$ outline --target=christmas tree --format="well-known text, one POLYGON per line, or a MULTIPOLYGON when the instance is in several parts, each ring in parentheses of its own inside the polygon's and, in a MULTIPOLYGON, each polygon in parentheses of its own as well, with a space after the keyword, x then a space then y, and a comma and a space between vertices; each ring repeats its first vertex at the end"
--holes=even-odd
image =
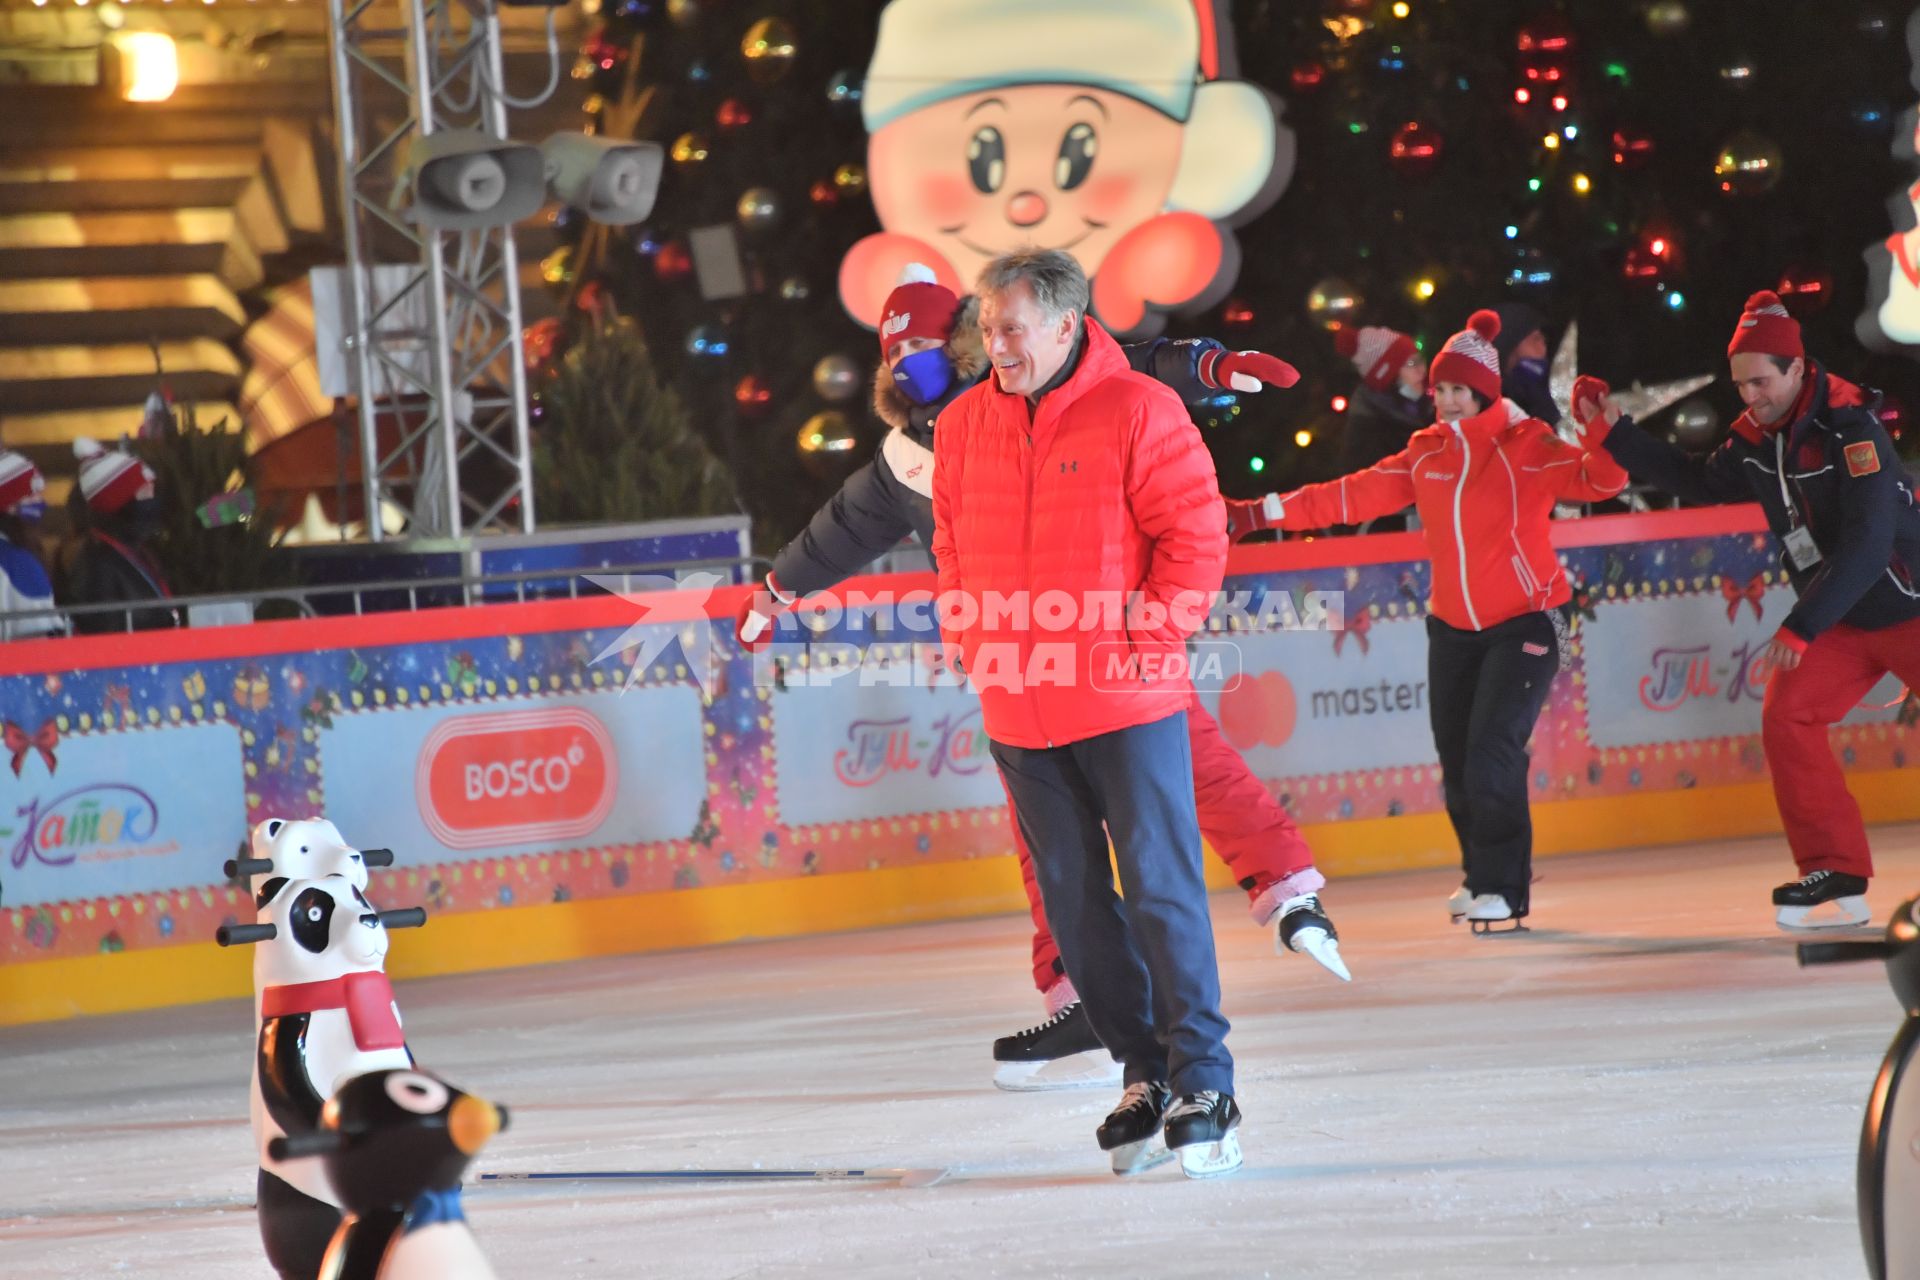
MULTIPOLYGON (((1550 338, 1578 318, 1582 367, 1621 384, 1724 372, 1726 338, 1749 292, 1775 287, 1804 322, 1810 351, 1845 375, 1887 391, 1894 429, 1920 382, 1906 360, 1864 351, 1850 329, 1867 291, 1860 246, 1886 238, 1883 194, 1902 180, 1888 148, 1894 116, 1910 95, 1900 14, 1872 0, 1781 0, 1764 8, 1689 0, 1592 5, 1536 0, 1246 0, 1195 4, 1202 26, 1218 22, 1238 52, 1238 74, 1277 98, 1297 153, 1289 186, 1268 211, 1236 230, 1242 262, 1224 300, 1170 319, 1171 335, 1203 334, 1284 356, 1306 374, 1296 389, 1223 399, 1195 410, 1228 493, 1249 494, 1331 475, 1355 370, 1333 352, 1332 325, 1385 324, 1416 335, 1430 352, 1478 306, 1526 300, 1547 317, 1550 338)), ((610 298, 642 327, 666 382, 683 395, 698 431, 731 468, 764 547, 788 538, 874 446, 880 429, 859 403, 877 343, 842 307, 835 277, 850 246, 881 229, 869 190, 861 97, 883 10, 882 0, 606 0, 575 69, 591 121, 605 132, 659 140, 671 157, 653 217, 637 228, 576 238, 548 263, 548 278, 591 308, 610 298), (723 252, 696 267, 694 247, 718 233, 723 252), (738 250, 739 289, 712 268, 738 250)), ((1724 380, 1704 393, 1707 417, 1730 422, 1740 405, 1724 380)), ((985 6, 1000 17, 996 39, 1020 41, 1019 7, 985 6)), ((1113 15, 1166 9, 1161 0, 1117 0, 1113 15)), ((1087 177, 1063 162, 1063 184, 1087 177)))

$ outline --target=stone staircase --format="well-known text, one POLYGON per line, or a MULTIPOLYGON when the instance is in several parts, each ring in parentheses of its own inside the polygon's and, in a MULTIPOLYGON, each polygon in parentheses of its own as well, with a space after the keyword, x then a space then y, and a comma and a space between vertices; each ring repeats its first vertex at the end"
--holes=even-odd
MULTIPOLYGON (((198 401, 201 424, 230 417, 246 370, 237 344, 243 328, 264 309, 263 292, 344 255, 338 230, 331 94, 324 58, 324 7, 301 3, 278 17, 302 43, 255 82, 182 86, 167 102, 131 104, 92 84, 0 82, 0 298, 0 441, 33 457, 48 477, 50 505, 64 503, 75 468, 71 442, 83 435, 110 441, 138 428, 143 401, 154 385, 154 346, 175 399, 198 401)), ((527 320, 554 308, 537 268, 557 239, 544 212, 520 230, 527 320)), ((564 81, 556 102, 514 123, 516 135, 533 139, 580 123, 576 82, 564 81)), ((517 30, 509 41, 509 83, 540 82, 546 69, 544 39, 517 30)), ((579 34, 562 30, 561 57, 571 60, 579 34)))

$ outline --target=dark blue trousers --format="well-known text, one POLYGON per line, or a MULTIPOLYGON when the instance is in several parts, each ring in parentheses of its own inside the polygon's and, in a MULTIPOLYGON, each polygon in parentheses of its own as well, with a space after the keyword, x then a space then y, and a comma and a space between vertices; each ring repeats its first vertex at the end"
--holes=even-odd
POLYGON ((1229 1024, 1220 1011, 1219 981, 1195 808, 1189 743, 1184 711, 1161 720, 1046 750, 991 746, 1029 849, 1050 928, 1095 1032, 1124 1068, 1125 1082, 1164 1080, 1179 1094, 1211 1090, 1233 1092, 1233 1063, 1224 1043, 1229 1024), (1113 868, 1117 867, 1124 899, 1114 891, 1113 868))

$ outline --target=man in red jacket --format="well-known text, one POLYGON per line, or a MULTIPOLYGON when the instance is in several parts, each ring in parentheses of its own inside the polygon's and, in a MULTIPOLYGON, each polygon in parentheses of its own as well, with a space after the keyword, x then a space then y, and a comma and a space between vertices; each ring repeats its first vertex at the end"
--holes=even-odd
POLYGON ((943 636, 980 695, 984 724, 1028 846, 1052 930, 1099 1039, 1123 1066, 1126 1093, 1096 1135, 1118 1174, 1157 1164, 1161 1131, 1191 1177, 1228 1173, 1240 1165, 1233 1083, 1201 857, 1185 712, 1190 693, 1184 641, 1202 622, 1225 571, 1226 523, 1210 456, 1177 396, 1128 367, 1115 341, 1087 315, 1088 281, 1071 255, 1051 250, 1010 254, 991 263, 980 278, 981 325, 995 376, 953 402, 935 439, 935 542, 943 636), (1126 900, 1115 895, 1109 865, 1108 836, 1126 900))

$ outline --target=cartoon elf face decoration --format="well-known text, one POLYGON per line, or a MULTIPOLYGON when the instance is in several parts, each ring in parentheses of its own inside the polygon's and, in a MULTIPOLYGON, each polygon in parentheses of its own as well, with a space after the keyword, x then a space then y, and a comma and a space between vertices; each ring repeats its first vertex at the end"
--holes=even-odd
POLYGON ((874 203, 884 225, 918 236, 934 246, 965 281, 972 279, 993 256, 1027 246, 1071 251, 1091 276, 1124 234, 1163 211, 1179 166, 1184 131, 1180 123, 1131 98, 1090 86, 1034 85, 1011 87, 950 99, 907 115, 875 132, 869 146, 869 174, 885 173, 886 181, 874 184, 874 203))
POLYGON ((884 12, 861 103, 869 127, 868 185, 884 230, 857 243, 841 264, 840 298, 857 321, 872 327, 902 267, 915 261, 931 267, 938 282, 963 294, 988 260, 1021 248, 1063 249, 1074 254, 1093 282, 1093 310, 1115 332, 1137 336, 1157 330, 1165 311, 1201 308, 1225 295, 1238 259, 1229 227, 1261 213, 1283 190, 1292 168, 1292 136, 1278 121, 1278 104, 1263 89, 1231 78, 1231 46, 1225 0, 891 0, 884 12))

